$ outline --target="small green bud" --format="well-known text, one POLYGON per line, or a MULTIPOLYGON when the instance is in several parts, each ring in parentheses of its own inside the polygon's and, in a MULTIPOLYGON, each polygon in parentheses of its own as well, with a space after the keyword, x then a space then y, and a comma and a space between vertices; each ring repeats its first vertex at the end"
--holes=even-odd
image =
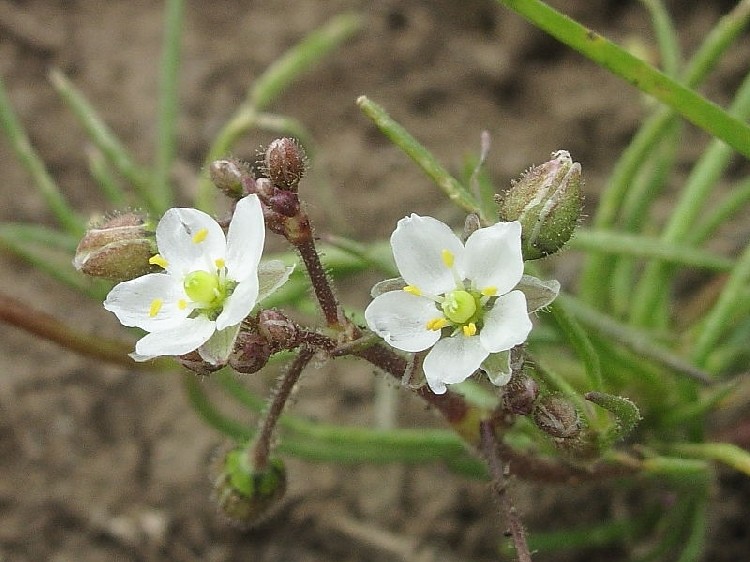
POLYGON ((148 260, 156 253, 155 236, 150 226, 142 214, 135 212, 127 212, 106 219, 100 224, 89 228, 77 247, 73 263, 76 269, 87 275, 117 281, 130 280, 148 273, 152 267, 148 260))
POLYGON ((229 450, 220 460, 219 473, 214 482, 215 499, 221 512, 231 521, 243 527, 251 527, 260 523, 271 514, 273 508, 278 506, 286 490, 286 471, 282 460, 278 458, 271 459, 265 469, 258 470, 251 466, 247 449, 240 447, 229 450))
POLYGON ((245 193, 245 186, 243 182, 252 182, 254 179, 249 165, 241 161, 234 159, 214 160, 209 166, 209 172, 212 183, 227 196, 236 199, 240 199, 245 193))
POLYGON ((558 252, 571 237, 579 219, 582 207, 581 176, 581 167, 579 163, 574 163, 567 151, 561 150, 552 154, 552 160, 531 168, 503 194, 496 196, 500 221, 519 221, 522 226, 523 256, 525 260, 533 260, 558 252))

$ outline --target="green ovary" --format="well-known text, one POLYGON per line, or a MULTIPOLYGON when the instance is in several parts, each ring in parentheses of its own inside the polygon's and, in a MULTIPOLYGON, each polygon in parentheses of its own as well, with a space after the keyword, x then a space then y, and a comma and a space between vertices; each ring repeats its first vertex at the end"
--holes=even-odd
POLYGON ((220 281, 217 275, 204 271, 199 270, 190 273, 185 277, 183 285, 187 296, 192 300, 203 305, 212 305, 221 294, 220 281))
POLYGON ((445 317, 453 323, 461 325, 469 321, 476 313, 478 308, 477 299, 470 293, 464 290, 456 290, 445 294, 441 307, 445 317))

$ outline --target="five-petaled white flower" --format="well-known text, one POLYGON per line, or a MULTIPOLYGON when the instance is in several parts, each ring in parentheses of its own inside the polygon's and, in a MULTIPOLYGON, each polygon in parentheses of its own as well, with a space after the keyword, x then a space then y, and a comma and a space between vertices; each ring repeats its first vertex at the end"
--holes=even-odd
POLYGON ((364 312, 368 326, 393 347, 408 352, 417 352, 432 348, 424 359, 423 368, 426 379, 433 392, 443 394, 447 385, 462 382, 478 369, 484 370, 496 385, 506 384, 510 376, 508 350, 525 341, 532 327, 527 308, 546 306, 557 294, 560 285, 554 281, 546 284, 524 274, 521 247, 521 225, 517 222, 500 222, 472 233, 464 244, 447 225, 433 218, 413 215, 400 220, 391 238, 393 255, 402 279, 398 285, 402 290, 394 290, 394 280, 383 282, 374 288, 374 299, 364 312))
POLYGON ((292 270, 276 260, 260 265, 265 236, 265 227, 260 203, 256 195, 250 195, 238 201, 226 238, 220 225, 204 212, 188 208, 174 208, 167 211, 157 226, 156 240, 159 253, 151 259, 152 263, 164 268, 164 272, 145 275, 116 285, 105 299, 104 308, 116 314, 122 325, 139 327, 149 333, 136 343, 133 359, 141 361, 158 356, 177 356, 196 350, 205 361, 215 365, 224 363, 231 352, 242 321, 252 310, 258 301, 272 293, 287 280, 292 270))

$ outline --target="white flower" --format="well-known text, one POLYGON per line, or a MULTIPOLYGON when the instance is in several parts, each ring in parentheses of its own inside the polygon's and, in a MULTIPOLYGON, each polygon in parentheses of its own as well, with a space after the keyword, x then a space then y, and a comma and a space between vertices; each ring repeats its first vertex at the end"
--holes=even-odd
POLYGON ((533 294, 534 306, 546 306, 556 295, 560 285, 555 282, 546 284, 523 275, 523 261, 521 251, 521 226, 519 222, 500 223, 476 230, 463 244, 447 225, 433 218, 413 215, 400 220, 391 238, 393 255, 402 278, 401 290, 392 290, 395 281, 390 280, 374 287, 375 298, 365 310, 367 325, 394 348, 409 352, 417 352, 432 348, 425 358, 423 368, 428 384, 434 393, 443 394, 447 385, 462 382, 479 368, 487 372, 492 382, 499 385, 507 383, 510 375, 508 350, 525 341, 532 327, 527 310, 526 288, 533 294))
POLYGON ((115 314, 123 325, 140 327, 149 333, 136 343, 133 359, 141 361, 158 356, 177 356, 197 350, 203 359, 212 364, 222 364, 230 354, 242 321, 260 300, 274 291, 286 281, 291 271, 280 262, 259 265, 264 244, 265 228, 261 207, 257 196, 251 195, 238 201, 226 238, 219 224, 202 211, 188 208, 174 208, 167 211, 157 226, 156 239, 159 253, 150 262, 160 266, 166 271, 146 275, 116 285, 105 299, 104 307, 115 314))

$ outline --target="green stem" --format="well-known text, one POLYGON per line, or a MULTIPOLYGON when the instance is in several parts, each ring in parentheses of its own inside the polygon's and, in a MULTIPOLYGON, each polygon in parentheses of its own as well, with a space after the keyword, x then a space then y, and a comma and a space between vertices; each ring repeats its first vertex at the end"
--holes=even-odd
POLYGON ((357 104, 362 111, 381 131, 385 135, 420 167, 426 175, 440 187, 450 200, 466 211, 480 213, 481 210, 473 195, 441 165, 439 161, 398 123, 391 118, 383 108, 370 100, 365 96, 360 96, 357 100, 357 104))
POLYGON ((170 174, 176 151, 176 124, 179 105, 179 77, 180 51, 184 6, 184 0, 168 0, 165 7, 165 34, 164 51, 162 55, 160 93, 157 128, 156 151, 152 182, 153 198, 158 207, 159 214, 172 205, 172 195, 170 181, 170 174))
POLYGON ((617 232, 601 230, 593 230, 581 228, 577 230, 570 242, 570 249, 585 250, 592 253, 616 254, 638 258, 649 258, 664 263, 686 267, 700 268, 718 271, 730 271, 734 265, 734 261, 708 251, 695 249, 689 246, 671 242, 653 237, 617 232))
MULTIPOLYGON (((675 112, 667 108, 661 108, 645 121, 616 164, 607 186, 603 191, 594 220, 594 225, 599 228, 607 228, 614 225, 622 203, 642 165, 654 151, 656 144, 666 135, 675 119, 675 112)), ((683 77, 687 86, 694 87, 699 85, 729 47, 741 34, 750 22, 750 0, 742 0, 732 11, 721 19, 708 34, 689 62, 683 77)), ((580 293, 584 299, 602 309, 606 304, 607 293, 600 290, 602 285, 609 286, 608 273, 611 269, 613 260, 608 256, 595 255, 590 257, 581 276, 580 293)))
POLYGON ((700 96, 694 91, 682 85, 598 34, 556 11, 539 0, 497 0, 502 4, 528 20, 534 25, 582 54, 597 64, 630 83, 639 89, 671 107, 689 121, 730 145, 741 154, 750 157, 750 127, 740 119, 727 113, 724 109, 700 96))
POLYGON ((733 324, 740 304, 746 297, 746 292, 750 279, 750 245, 748 245, 730 275, 717 301, 709 311, 704 320, 693 348, 692 356, 695 363, 702 366, 706 364, 711 352, 718 347, 722 338, 733 324))
MULTIPOLYGON (((662 234, 662 239, 668 242, 677 243, 686 240, 698 218, 704 211, 705 204, 720 176, 727 166, 732 155, 732 151, 722 141, 714 140, 693 169, 682 192, 679 200, 662 234)), ((669 290, 671 269, 661 263, 652 263, 646 268, 636 290, 632 312, 632 318, 635 323, 643 325, 654 324, 654 312, 669 290)), ((740 87, 732 104, 731 111, 743 118, 750 116, 750 73, 740 87)))
POLYGON ((713 209, 708 212, 706 218, 693 230, 688 235, 687 240, 692 244, 699 245, 706 241, 717 229, 745 206, 750 200, 750 179, 746 179, 731 188, 725 198, 713 209))
POLYGON ((94 145, 98 147, 115 168, 134 188, 151 211, 155 211, 160 207, 154 199, 150 189, 151 184, 148 172, 136 165, 128 152, 117 137, 97 114, 91 105, 73 85, 62 72, 54 68, 50 73, 50 80, 53 86, 73 112, 85 130, 94 145))
POLYGON ((640 0, 650 12, 655 34, 659 45, 659 50, 661 63, 665 73, 672 77, 677 75, 680 67, 681 57, 678 37, 671 18, 664 4, 661 0, 640 0))
POLYGON ((591 341, 583 328, 569 312, 565 306, 564 301, 554 302, 550 305, 550 309, 555 320, 559 328, 565 335, 575 350, 577 355, 581 358, 584 364, 589 384, 592 390, 602 390, 603 385, 600 361, 598 354, 591 341))
POLYGON ((3 82, 0 77, 0 126, 4 131, 12 149, 16 157, 31 176, 34 184, 41 194, 47 206, 61 226, 71 233, 79 236, 83 234, 84 228, 84 222, 69 205, 56 183, 49 173, 43 161, 34 149, 22 125, 13 110, 3 82))

